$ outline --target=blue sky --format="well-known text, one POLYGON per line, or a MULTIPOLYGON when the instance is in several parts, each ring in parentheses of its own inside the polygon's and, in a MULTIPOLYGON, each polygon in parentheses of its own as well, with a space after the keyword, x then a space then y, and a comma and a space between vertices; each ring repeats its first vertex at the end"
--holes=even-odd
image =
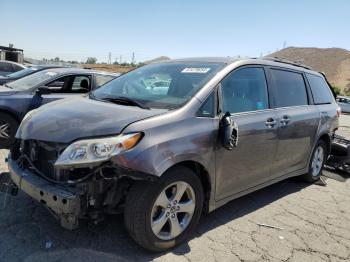
POLYGON ((173 58, 195 56, 259 56, 282 48, 285 41, 287 46, 324 47, 338 47, 350 50, 350 0, 248 0, 237 1, 221 0, 213 1, 205 0, 198 1, 192 0, 134 0, 122 1, 92 0, 88 1, 78 0, 41 1, 35 0, 26 1, 8 0, 0 0, 0 22, 1 28, 0 45, 14 44, 25 51, 25 55, 37 58, 51 58, 57 56, 66 60, 84 60, 88 56, 95 56, 101 61, 107 61, 109 51, 113 60, 121 55, 123 60, 130 60, 132 52, 135 52, 135 59, 139 61, 163 55, 173 58))

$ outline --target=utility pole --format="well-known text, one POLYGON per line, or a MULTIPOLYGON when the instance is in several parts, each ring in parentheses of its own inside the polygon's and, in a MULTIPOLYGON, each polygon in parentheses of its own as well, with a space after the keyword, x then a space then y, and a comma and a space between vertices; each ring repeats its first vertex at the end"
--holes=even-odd
POLYGON ((111 64, 111 52, 109 52, 108 57, 108 64, 111 64))
POLYGON ((286 48, 287 42, 285 40, 283 43, 283 48, 286 48))
POLYGON ((134 64, 135 62, 135 55, 133 51, 132 56, 132 62, 130 63, 134 64))

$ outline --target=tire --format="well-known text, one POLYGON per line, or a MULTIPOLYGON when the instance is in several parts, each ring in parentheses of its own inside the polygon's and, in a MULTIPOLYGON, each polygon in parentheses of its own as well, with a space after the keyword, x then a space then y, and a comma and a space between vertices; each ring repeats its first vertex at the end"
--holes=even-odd
POLYGON ((0 112, 0 149, 9 149, 14 141, 16 132, 17 132, 18 126, 18 122, 11 116, 5 113, 0 112))
POLYGON ((319 180, 320 176, 321 176, 324 164, 326 161, 328 157, 328 150, 325 141, 321 140, 319 140, 316 145, 312 153, 309 164, 309 168, 308 173, 303 176, 304 180, 308 182, 312 183, 318 180, 319 180), (321 157, 317 157, 316 154, 319 156, 321 157), (314 165, 313 161, 315 161, 314 165))
POLYGON ((198 176, 190 169, 186 167, 177 167, 168 171, 158 180, 154 183, 138 182, 134 184, 128 193, 124 213, 124 223, 131 237, 141 246, 149 251, 158 252, 169 250, 180 244, 193 235, 193 231, 198 223, 202 212, 203 204, 203 190, 201 182, 198 176), (183 192, 178 188, 186 188, 185 192, 176 205, 174 201, 177 192, 183 192), (193 210, 192 214, 180 212, 184 206, 193 210), (167 221, 163 226, 159 226, 160 230, 158 234, 156 234, 159 223, 156 221, 167 221), (166 208, 160 207, 168 205, 165 203, 171 203, 166 208), (156 203, 162 203, 159 207, 156 203), (166 199, 166 201, 160 201, 161 199, 166 199), (167 196, 165 198, 161 198, 161 196, 167 196), (171 225, 180 225, 180 227, 176 226, 171 225), (179 224, 175 223, 179 220, 179 224), (166 194, 161 194, 166 191, 166 194))

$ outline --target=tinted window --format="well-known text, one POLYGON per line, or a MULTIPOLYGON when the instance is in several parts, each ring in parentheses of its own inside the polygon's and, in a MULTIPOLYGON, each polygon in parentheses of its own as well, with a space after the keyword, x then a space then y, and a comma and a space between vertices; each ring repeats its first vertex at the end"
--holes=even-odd
POLYGON ((200 109, 198 113, 198 116, 205 117, 213 117, 215 116, 214 109, 214 100, 215 96, 214 91, 207 99, 203 104, 200 109))
POLYGON ((90 80, 88 76, 75 76, 72 86, 71 90, 73 91, 71 92, 85 93, 90 91, 90 80))
POLYGON ((350 101, 348 99, 344 98, 337 98, 337 102, 342 103, 350 104, 350 101))
POLYGON ((23 69, 24 69, 24 68, 18 65, 14 64, 12 64, 12 71, 15 72, 19 71, 23 69))
POLYGON ((330 89, 328 85, 325 80, 321 77, 309 74, 307 74, 307 78, 309 82, 315 104, 323 104, 332 103, 333 99, 334 99, 330 89))
POLYGON ((267 87, 264 70, 263 68, 244 68, 238 70, 231 73, 222 81, 221 86, 223 101, 223 111, 233 113, 260 110, 268 108, 268 102, 267 87))
POLYGON ((87 76, 81 76, 77 75, 79 76, 68 76, 62 77, 51 82, 46 85, 51 91, 53 93, 85 93, 89 92, 90 88, 90 78, 87 76))
POLYGON ((6 72, 13 72, 13 70, 10 63, 1 63, 0 61, 0 70, 6 72))
POLYGON ((277 90, 277 107, 286 107, 303 105, 307 105, 308 103, 307 95, 306 90, 304 79, 302 74, 288 71, 278 70, 273 69, 272 72, 273 79, 277 90))

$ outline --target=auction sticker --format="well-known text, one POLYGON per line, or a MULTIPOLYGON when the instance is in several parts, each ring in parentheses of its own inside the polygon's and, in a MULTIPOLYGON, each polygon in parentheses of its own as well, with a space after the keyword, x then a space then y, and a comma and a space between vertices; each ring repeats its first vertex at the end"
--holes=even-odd
POLYGON ((184 68, 182 71, 182 73, 198 73, 203 74, 207 73, 210 69, 211 68, 184 68))

